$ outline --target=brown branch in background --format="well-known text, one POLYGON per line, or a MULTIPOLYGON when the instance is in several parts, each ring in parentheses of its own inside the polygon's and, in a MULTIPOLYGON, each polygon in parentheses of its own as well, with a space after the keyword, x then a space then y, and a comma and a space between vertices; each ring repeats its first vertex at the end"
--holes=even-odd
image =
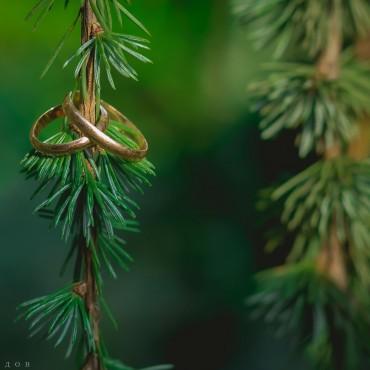
POLYGON ((367 37, 361 38, 357 40, 355 47, 355 51, 356 57, 360 60, 366 61, 370 61, 370 33, 367 37))
MULTIPOLYGON (((352 140, 349 146, 348 151, 348 155, 352 158, 356 160, 362 160, 367 158, 370 154, 370 116, 366 114, 363 114, 358 123, 358 132, 352 140)), ((355 49, 356 57, 360 60, 370 62, 370 34, 367 37, 360 39, 356 42, 355 49)))
MULTIPOLYGON (((327 44, 326 48, 322 53, 317 62, 316 67, 317 78, 323 80, 334 80, 339 78, 341 68, 340 59, 343 41, 342 28, 342 14, 341 5, 338 0, 334 0, 331 16, 329 21, 327 44)), ((333 219, 326 242, 321 246, 321 250, 316 262, 317 269, 334 283, 340 290, 346 290, 348 286, 348 280, 344 247, 339 239, 335 217, 333 214, 333 219)), ((339 157, 342 153, 342 149, 340 143, 335 143, 334 145, 325 148, 324 153, 325 160, 330 160, 339 157)))
MULTIPOLYGON (((92 259, 92 252, 90 246, 86 245, 83 248, 85 280, 86 287, 85 302, 90 317, 96 348, 99 348, 100 338, 99 326, 100 318, 100 311, 98 303, 98 299, 96 281, 94 274, 92 259)), ((95 92, 94 69, 94 53, 91 53, 86 65, 86 89, 87 93, 85 99, 81 102, 80 109, 85 118, 94 124, 96 121, 96 101, 95 92)), ((100 29, 99 25, 90 5, 89 0, 85 0, 82 11, 82 15, 81 38, 82 44, 86 42, 96 35, 96 31, 100 29)), ((82 368, 84 370, 102 370, 102 366, 96 353, 89 353, 82 368)), ((93 238, 96 240, 96 230, 93 238)))
POLYGON ((327 44, 325 49, 321 55, 316 65, 317 77, 323 79, 334 80, 338 78, 340 74, 340 58, 342 47, 343 40, 342 31, 342 12, 340 3, 336 0, 333 0, 333 7, 331 17, 329 18, 327 44))
POLYGON ((370 153, 370 116, 364 114, 359 120, 357 127, 357 132, 355 136, 352 140, 348 148, 348 155, 352 158, 359 161, 368 158, 370 153))
POLYGON ((335 283, 338 288, 344 291, 348 288, 348 281, 347 272, 345 264, 345 257, 342 244, 341 243, 338 236, 336 223, 333 221, 330 232, 329 231, 329 236, 325 244, 324 244, 316 262, 317 264, 316 266, 318 271, 327 277, 333 282, 335 283))
MULTIPOLYGON (((341 67, 340 60, 343 42, 342 27, 342 14, 341 5, 338 0, 334 0, 331 16, 328 21, 328 34, 326 47, 320 56, 316 64, 316 78, 319 80, 334 80, 339 79, 341 67)), ((332 159, 341 155, 341 147, 339 142, 331 146, 324 149, 324 155, 326 159, 332 159)))

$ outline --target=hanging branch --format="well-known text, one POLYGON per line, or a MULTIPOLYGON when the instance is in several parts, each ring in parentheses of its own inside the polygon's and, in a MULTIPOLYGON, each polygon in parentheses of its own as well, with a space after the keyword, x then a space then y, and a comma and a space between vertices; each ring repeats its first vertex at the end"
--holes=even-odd
MULTIPOLYGON (((92 251, 88 244, 84 245, 82 243, 81 248, 82 261, 84 261, 85 275, 85 282, 86 290, 84 298, 85 302, 90 318, 95 343, 94 348, 100 348, 100 333, 99 329, 100 313, 98 302, 96 279, 93 266, 93 258, 92 251)), ((96 108, 95 85, 94 75, 95 75, 94 55, 92 53, 86 61, 86 71, 82 72, 86 77, 86 93, 80 106, 82 115, 89 121, 96 124, 96 108)), ((82 10, 81 28, 82 32, 82 45, 94 38, 102 30, 90 5, 89 1, 85 0, 82 10)), ((97 353, 91 352, 87 356, 83 370, 99 370, 103 368, 97 353)), ((94 227, 92 230, 92 235, 95 247, 99 248, 97 241, 97 234, 98 230, 94 227)), ((97 175, 92 173, 93 177, 97 175)), ((95 170, 91 168, 92 172, 95 170)))
MULTIPOLYGON (((342 49, 343 36, 342 33, 342 6, 340 0, 334 0, 332 4, 331 15, 328 21, 328 30, 327 45, 325 49, 322 53, 316 65, 317 73, 317 78, 331 81, 336 80, 340 77, 340 56, 342 49)), ((343 251, 344 246, 338 236, 338 227, 335 214, 332 217, 332 223, 329 227, 327 240, 323 244, 319 255, 317 258, 317 267, 320 272, 325 275, 335 283, 339 289, 346 290, 348 285, 347 270, 344 252, 343 251)), ((341 156, 341 146, 339 142, 334 142, 329 146, 325 147, 324 152, 325 159, 329 160, 337 158, 341 156)))
POLYGON ((271 139, 287 129, 294 130, 300 156, 304 157, 314 151, 319 160, 270 192, 272 201, 282 205, 281 232, 271 236, 268 245, 276 247, 288 240, 287 235, 293 235, 293 243, 284 265, 258 274, 257 279, 257 293, 247 301, 255 316, 262 317, 276 328, 278 335, 293 333, 317 369, 349 370, 361 368, 362 364, 370 365, 370 324, 368 292, 370 285, 370 162, 368 158, 368 144, 361 144, 360 155, 356 143, 368 140, 357 136, 365 116, 369 118, 370 80, 370 65, 356 58, 353 48, 342 50, 344 44, 352 44, 370 33, 370 5, 364 0, 332 0, 324 4, 318 0, 238 0, 236 11, 258 46, 273 44, 276 56, 289 55, 309 62, 299 63, 275 62, 268 67, 272 72, 266 81, 255 83, 251 88, 261 119, 262 138, 271 139))
MULTIPOLYGON (((148 150, 148 144, 143 134, 123 113, 101 99, 101 70, 105 71, 108 80, 114 88, 112 69, 129 78, 137 79, 137 73, 129 61, 129 57, 146 62, 150 61, 139 50, 148 50, 147 39, 114 31, 112 12, 116 12, 118 21, 122 27, 124 16, 144 31, 148 32, 141 22, 131 14, 119 0, 84 0, 72 25, 63 37, 45 70, 49 69, 77 22, 81 21, 81 45, 65 64, 76 62, 74 74, 78 88, 68 93, 62 103, 48 110, 37 119, 31 129, 30 140, 34 149, 23 159, 22 166, 27 178, 34 178, 39 184, 33 196, 47 192, 46 198, 35 210, 40 216, 50 220, 52 227, 60 228, 63 240, 70 242, 71 246, 62 268, 62 273, 73 260, 73 278, 70 285, 51 294, 20 304, 20 316, 30 322, 31 337, 43 331, 48 339, 56 338, 56 347, 69 337, 66 356, 70 356, 79 342, 78 365, 81 370, 135 370, 119 361, 112 359, 107 349, 99 326, 101 314, 105 313, 116 326, 115 320, 104 298, 102 270, 106 269, 112 277, 117 278, 116 265, 128 271, 132 259, 125 249, 125 243, 120 234, 139 230, 136 219, 137 204, 131 199, 131 192, 143 192, 142 186, 151 184, 147 178, 154 175, 154 166, 145 158, 148 150), (58 118, 64 118, 57 131, 43 142, 39 138, 42 130, 58 118)), ((39 0, 28 16, 36 16, 36 25, 51 11, 56 0, 39 0)), ((161 365, 145 369, 158 370, 172 369, 171 365, 161 365)), ((65 7, 70 3, 66 0, 65 7)))
MULTIPOLYGON (((360 117, 358 125, 359 129, 357 134, 351 141, 348 149, 348 153, 350 157, 360 161, 365 159, 369 157, 370 151, 370 117, 365 110, 360 117)), ((370 63, 370 36, 369 34, 364 37, 359 37, 356 41, 355 50, 356 58, 364 63, 370 63)))

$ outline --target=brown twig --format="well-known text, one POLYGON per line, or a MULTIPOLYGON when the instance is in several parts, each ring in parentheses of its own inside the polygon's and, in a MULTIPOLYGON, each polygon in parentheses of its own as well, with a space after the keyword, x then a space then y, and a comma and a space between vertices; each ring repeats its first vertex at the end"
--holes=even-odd
MULTIPOLYGON (((343 41, 342 26, 342 11, 340 2, 338 0, 334 0, 332 6, 333 6, 331 15, 328 21, 328 34, 326 46, 319 58, 316 64, 316 78, 319 80, 335 80, 339 78, 341 68, 340 59, 343 41)), ((335 158, 341 155, 341 147, 339 142, 332 144, 332 146, 324 148, 324 155, 326 159, 330 159, 335 158)))
MULTIPOLYGON (((85 117, 91 122, 95 123, 96 119, 95 109, 96 103, 95 93, 94 72, 94 60, 92 52, 86 64, 87 93, 85 99, 81 103, 81 111, 85 117)), ((95 36, 98 22, 92 9, 89 0, 85 0, 82 12, 81 42, 83 44, 95 36)))
MULTIPOLYGON (((100 333, 99 329, 100 315, 96 282, 93 268, 91 247, 86 244, 83 248, 85 278, 86 288, 85 303, 90 316, 96 349, 99 348, 100 340, 100 333)), ((95 124, 96 122, 96 101, 95 90, 93 52, 87 62, 86 69, 86 88, 87 92, 86 96, 82 102, 80 108, 82 113, 86 119, 95 124)), ((97 20, 90 5, 89 0, 85 0, 82 11, 82 16, 81 39, 82 44, 91 39, 99 29, 97 20)), ((99 359, 96 353, 89 353, 81 370, 103 370, 99 359)), ((94 237, 96 241, 96 229, 94 237)))
MULTIPOLYGON (((342 29, 342 13, 340 1, 334 0, 331 16, 329 20, 327 46, 320 56, 316 65, 316 74, 318 79, 325 80, 335 80, 339 78, 341 69, 340 58, 343 40, 342 29)), ((348 280, 344 247, 339 239, 335 216, 333 214, 333 220, 326 240, 321 247, 321 250, 317 259, 316 264, 318 271, 323 274, 333 282, 340 290, 346 290, 348 285, 348 280)), ((324 159, 329 160, 339 157, 342 153, 342 149, 339 142, 325 148, 324 153, 324 159)))
POLYGON ((346 267, 345 262, 345 257, 342 244, 338 236, 337 227, 335 219, 332 224, 331 229, 329 232, 329 236, 326 242, 322 247, 321 251, 318 257, 316 266, 318 271, 335 283, 338 288, 344 291, 347 289, 348 283, 348 279, 346 267))
POLYGON ((338 1, 334 0, 333 5, 331 16, 329 19, 327 43, 325 50, 322 53, 316 65, 316 69, 318 78, 323 79, 330 80, 334 80, 338 78, 340 74, 340 57, 342 46, 343 39, 342 32, 342 12, 340 3, 338 1))
MULTIPOLYGON (((370 154, 370 116, 367 114, 363 114, 360 118, 358 124, 358 131, 352 140, 348 148, 348 155, 352 158, 356 160, 362 160, 367 158, 370 154)), ((355 47, 355 53, 357 58, 362 61, 369 62, 370 60, 370 33, 367 37, 357 40, 355 47)))

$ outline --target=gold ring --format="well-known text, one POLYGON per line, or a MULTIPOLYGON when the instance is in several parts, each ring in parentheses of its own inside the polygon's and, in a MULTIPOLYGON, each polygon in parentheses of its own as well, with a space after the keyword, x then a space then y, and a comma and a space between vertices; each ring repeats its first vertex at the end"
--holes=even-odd
MULTIPOLYGON (((30 140, 33 147, 39 152, 46 155, 55 156, 59 156, 68 155, 88 148, 94 145, 94 144, 88 137, 84 136, 67 143, 56 144, 52 144, 40 141, 38 137, 43 128, 47 127, 51 123, 58 118, 65 117, 65 115, 62 104, 50 109, 39 117, 32 126, 30 133, 30 140)), ((97 129, 104 131, 108 124, 108 112, 103 108, 101 108, 101 117, 97 125, 97 129)))
POLYGON ((148 151, 148 144, 144 136, 136 126, 119 111, 104 101, 101 101, 101 107, 105 108, 109 113, 109 117, 132 129, 132 133, 130 134, 138 146, 138 149, 132 149, 117 142, 103 132, 99 128, 95 126, 85 118, 82 115, 76 107, 73 101, 71 93, 66 96, 63 106, 65 113, 81 132, 92 141, 101 148, 126 160, 135 161, 143 159, 146 155, 148 151))

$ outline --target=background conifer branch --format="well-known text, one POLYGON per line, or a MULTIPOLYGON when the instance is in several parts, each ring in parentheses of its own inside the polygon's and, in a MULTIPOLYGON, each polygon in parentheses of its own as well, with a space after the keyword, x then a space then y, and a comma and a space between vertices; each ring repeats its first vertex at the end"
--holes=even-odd
POLYGON ((331 0, 325 3, 314 0, 238 0, 235 8, 240 20, 248 29, 257 46, 273 45, 277 57, 285 56, 302 61, 297 63, 275 62, 270 65, 271 74, 266 80, 253 84, 251 91, 255 98, 257 110, 261 117, 262 138, 270 140, 287 129, 294 130, 300 156, 305 157, 311 152, 314 163, 276 188, 271 194, 270 200, 282 205, 281 222, 281 234, 272 237, 268 244, 277 246, 291 235, 293 242, 284 264, 257 275, 257 293, 248 300, 253 315, 263 318, 274 326, 277 334, 290 334, 310 358, 315 369, 329 370, 351 370, 370 366, 370 324, 368 291, 370 280, 370 209, 369 115, 370 85, 369 47, 363 40, 370 32, 370 10, 368 2, 360 0, 331 0))
MULTIPOLYGON (((330 18, 328 20, 328 30, 327 43, 326 47, 320 56, 316 65, 318 78, 329 80, 337 80, 340 76, 341 70, 340 57, 342 50, 343 39, 342 28, 342 5, 340 0, 333 0, 331 6, 330 18)), ((329 227, 328 237, 321 247, 321 251, 317 258, 317 267, 320 273, 324 274, 336 284, 339 289, 346 290, 348 286, 347 270, 345 256, 343 250, 344 246, 338 236, 338 227, 334 214, 332 223, 329 227)), ((326 147, 324 151, 324 158, 330 160, 336 158, 342 155, 340 142, 333 142, 331 145, 326 147)))

